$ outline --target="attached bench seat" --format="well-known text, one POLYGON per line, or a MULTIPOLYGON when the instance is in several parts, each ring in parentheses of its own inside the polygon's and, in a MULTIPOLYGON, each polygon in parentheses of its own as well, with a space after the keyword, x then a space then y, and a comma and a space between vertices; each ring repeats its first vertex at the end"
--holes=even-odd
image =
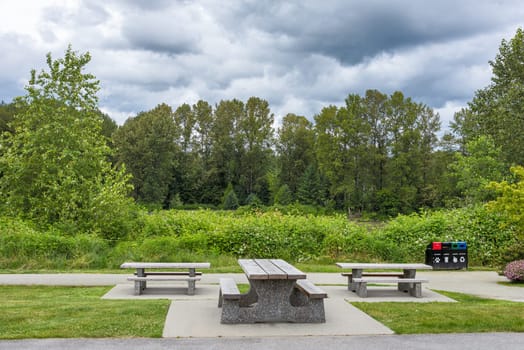
MULTIPOLYGON (((191 274, 188 272, 181 271, 169 272, 152 272, 146 271, 145 273, 144 271, 144 276, 188 276, 191 274)), ((198 271, 193 274, 196 276, 201 276, 202 274, 202 272, 198 272, 198 271)), ((135 271, 134 275, 136 276, 137 274, 135 271)))
MULTIPOLYGON (((373 277, 403 277, 403 273, 401 272, 363 272, 362 274, 363 278, 364 276, 373 277)), ((341 273, 342 276, 347 277, 348 277, 351 282, 352 276, 352 272, 347 272, 349 273, 341 273)))
POLYGON ((306 294, 309 298, 316 299, 320 299, 327 298, 327 293, 323 290, 317 286, 315 285, 310 281, 306 279, 299 279, 296 282, 295 288, 306 294))
POLYGON ((144 290, 145 290, 147 282, 152 281, 168 282, 175 281, 184 281, 188 282, 188 295, 194 295, 195 291, 195 281, 201 280, 201 272, 199 276, 190 276, 186 273, 164 273, 160 275, 157 273, 147 273, 146 276, 134 276, 126 278, 130 281, 134 281, 134 289, 135 295, 141 295, 144 290))
POLYGON ((360 278, 353 278, 353 282, 356 286, 356 292, 358 296, 363 297, 367 297, 367 283, 391 283, 398 284, 398 289, 407 291, 410 295, 418 298, 422 297, 421 284, 430 282, 426 279, 408 278, 375 278, 364 277, 360 278))
POLYGON ((223 300, 240 300, 242 295, 239 290, 237 285, 233 278, 220 278, 219 283, 220 287, 219 292, 219 297, 218 306, 222 308, 223 300))
MULTIPOLYGON (((240 318, 244 323, 251 323, 256 321, 245 322, 250 317, 242 314, 250 308, 256 308, 257 298, 256 294, 251 290, 246 293, 240 293, 237 284, 233 278, 220 278, 219 283, 220 286, 219 293, 218 307, 222 308, 221 319, 221 323, 239 323, 240 318)), ((290 300, 293 311, 296 315, 300 314, 303 319, 302 322, 319 323, 325 322, 325 315, 323 299, 327 297, 327 293, 307 279, 300 279, 296 281, 290 300)))

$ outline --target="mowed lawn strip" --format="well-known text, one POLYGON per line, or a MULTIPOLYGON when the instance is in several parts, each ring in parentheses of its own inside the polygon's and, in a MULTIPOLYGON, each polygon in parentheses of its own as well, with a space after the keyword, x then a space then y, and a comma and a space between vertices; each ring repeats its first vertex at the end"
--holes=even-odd
POLYGON ((457 293, 437 291, 457 301, 456 303, 433 302, 427 303, 388 302, 380 303, 352 302, 352 304, 384 324, 398 334, 448 333, 504 332, 524 332, 524 303, 480 298, 475 296, 457 293))
POLYGON ((101 296, 113 287, 76 287, 42 286, 0 286, 0 339, 38 338, 113 337, 161 337, 166 315, 170 304, 170 300, 102 300, 101 296))

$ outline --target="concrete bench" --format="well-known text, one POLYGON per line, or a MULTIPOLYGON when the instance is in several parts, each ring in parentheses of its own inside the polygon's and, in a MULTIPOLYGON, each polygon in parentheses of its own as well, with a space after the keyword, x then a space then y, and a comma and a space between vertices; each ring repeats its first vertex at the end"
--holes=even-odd
MULTIPOLYGON (((144 276, 189 276, 190 274, 189 272, 177 271, 175 272, 144 272, 144 276)), ((202 272, 195 272, 194 275, 197 276, 201 276, 202 274, 202 272)), ((135 271, 134 275, 136 276, 137 274, 135 271)))
POLYGON ((219 296, 218 307, 222 307, 224 298, 226 300, 240 300, 242 295, 239 290, 237 285, 233 278, 220 278, 219 283, 220 286, 219 291, 219 296))
POLYGON ((425 283, 430 282, 426 279, 406 278, 367 278, 361 277, 363 278, 353 278, 353 282, 356 286, 356 292, 358 296, 363 297, 367 297, 367 283, 394 283, 398 284, 398 289, 408 291, 410 295, 418 298, 422 296, 421 289, 421 283, 425 283))
POLYGON ((320 299, 327 298, 327 293, 323 290, 317 286, 315 285, 310 281, 306 279, 301 279, 296 281, 296 283, 295 287, 305 294, 310 298, 315 299, 320 299))
MULTIPOLYGON (((403 273, 404 272, 362 272, 361 277, 394 277, 398 278, 405 277, 403 273)), ((348 278, 348 284, 347 282, 348 290, 355 292, 356 290, 356 286, 353 282, 353 274, 352 272, 348 272, 346 273, 342 273, 341 275, 348 278)))
POLYGON ((176 273, 172 274, 164 273, 160 275, 157 273, 147 273, 147 276, 134 276, 126 278, 130 281, 134 281, 134 287, 135 295, 141 295, 144 290, 146 286, 145 282, 154 281, 166 282, 177 281, 184 281, 188 282, 188 288, 187 295, 194 295, 195 291, 195 281, 199 281, 201 278, 200 276, 196 276, 192 277, 187 273, 176 273))

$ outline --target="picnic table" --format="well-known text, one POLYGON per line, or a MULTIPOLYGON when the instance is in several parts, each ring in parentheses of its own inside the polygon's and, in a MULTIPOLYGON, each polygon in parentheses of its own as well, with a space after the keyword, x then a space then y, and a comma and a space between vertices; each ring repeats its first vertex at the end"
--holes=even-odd
POLYGON ((427 283, 428 279, 422 279, 416 278, 416 270, 431 270, 433 266, 417 263, 339 263, 335 264, 342 269, 351 269, 351 273, 343 273, 343 275, 348 277, 348 290, 356 292, 360 297, 367 297, 367 283, 394 283, 398 284, 398 289, 402 291, 409 292, 411 296, 421 297, 421 283, 427 283), (396 272, 364 272, 364 270, 402 270, 402 273, 396 272))
POLYGON ((323 300, 327 295, 324 291, 306 279, 307 275, 282 259, 239 259, 238 262, 245 274, 249 282, 250 288, 247 293, 240 293, 234 280, 229 278, 221 278, 220 283, 219 307, 222 307, 221 323, 228 323, 289 322, 308 323, 325 322, 325 314, 323 300))
POLYGON ((172 281, 187 281, 188 284, 187 295, 194 295, 195 291, 195 282, 201 279, 202 272, 195 271, 198 269, 210 268, 210 263, 206 262, 202 262, 198 263, 194 262, 125 262, 119 267, 125 269, 136 269, 135 275, 127 279, 134 282, 135 290, 135 295, 140 295, 146 289, 148 281, 159 281, 163 282, 172 281), (180 269, 188 271, 164 271, 167 270, 180 270, 180 269), (145 271, 153 269, 158 271, 145 271))

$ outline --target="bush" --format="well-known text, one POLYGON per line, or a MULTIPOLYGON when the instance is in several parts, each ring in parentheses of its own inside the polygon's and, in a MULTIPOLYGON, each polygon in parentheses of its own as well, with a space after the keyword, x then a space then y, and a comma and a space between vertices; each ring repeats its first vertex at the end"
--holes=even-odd
POLYGON ((506 266, 506 267, 504 271, 504 275, 509 279, 513 281, 520 282, 524 282, 524 260, 519 260, 511 262, 506 266))

